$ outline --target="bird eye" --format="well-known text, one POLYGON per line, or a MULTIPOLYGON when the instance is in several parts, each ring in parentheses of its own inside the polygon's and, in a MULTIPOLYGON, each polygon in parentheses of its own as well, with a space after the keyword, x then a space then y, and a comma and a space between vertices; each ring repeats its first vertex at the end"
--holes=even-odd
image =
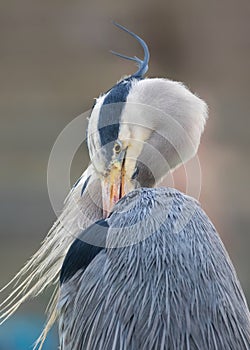
POLYGON ((122 148, 121 144, 117 142, 116 142, 114 146, 114 150, 116 154, 119 154, 121 152, 122 148))

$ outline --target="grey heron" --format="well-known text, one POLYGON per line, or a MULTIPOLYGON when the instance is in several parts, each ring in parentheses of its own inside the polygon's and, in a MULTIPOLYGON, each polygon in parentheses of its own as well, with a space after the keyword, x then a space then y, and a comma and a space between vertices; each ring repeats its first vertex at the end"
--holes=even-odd
POLYGON ((149 54, 147 46, 143 40, 122 26, 116 25, 138 40, 144 50, 144 60, 115 53, 119 56, 135 61, 139 66, 136 73, 121 80, 106 93, 97 99, 90 116, 88 130, 88 142, 91 164, 69 195, 63 212, 38 251, 7 287, 10 287, 20 280, 19 284, 3 304, 5 310, 1 316, 3 321, 12 314, 23 301, 42 292, 47 285, 56 283, 55 295, 52 299, 50 317, 41 341, 52 323, 59 318, 60 350, 101 349, 105 350, 168 349, 176 350, 217 349, 250 349, 250 315, 243 292, 229 257, 215 229, 197 201, 171 188, 157 188, 157 184, 167 172, 192 157, 197 151, 207 116, 207 105, 182 84, 162 78, 144 78, 148 66, 149 54))

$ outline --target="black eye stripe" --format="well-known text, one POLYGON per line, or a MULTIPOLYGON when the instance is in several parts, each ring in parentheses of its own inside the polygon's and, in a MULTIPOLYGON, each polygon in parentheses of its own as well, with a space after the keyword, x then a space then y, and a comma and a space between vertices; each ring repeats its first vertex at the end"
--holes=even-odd
POLYGON ((107 95, 103 102, 100 112, 98 122, 98 129, 100 137, 101 147, 111 142, 114 142, 118 138, 120 123, 121 114, 124 107, 124 102, 126 102, 129 91, 131 87, 131 78, 130 80, 126 80, 119 83, 112 88, 107 95), (108 107, 106 106, 112 103, 112 106, 108 107))

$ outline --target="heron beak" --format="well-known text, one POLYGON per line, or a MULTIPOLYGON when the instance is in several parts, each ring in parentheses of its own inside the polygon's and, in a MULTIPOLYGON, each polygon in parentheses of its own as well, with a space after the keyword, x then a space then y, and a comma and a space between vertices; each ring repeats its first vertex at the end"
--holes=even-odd
POLYGON ((125 188, 126 176, 124 161, 120 162, 118 162, 113 164, 111 169, 108 175, 102 181, 102 191, 103 209, 103 213, 104 217, 107 217, 111 212, 114 206, 119 200, 121 198, 126 194, 125 188))

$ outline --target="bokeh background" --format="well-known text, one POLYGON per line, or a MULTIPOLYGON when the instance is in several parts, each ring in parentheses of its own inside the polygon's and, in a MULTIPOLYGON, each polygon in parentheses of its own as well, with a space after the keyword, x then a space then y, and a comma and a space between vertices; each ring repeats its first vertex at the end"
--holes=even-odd
MULTIPOLYGON (((141 49, 133 39, 113 26, 110 21, 115 20, 142 36, 150 48, 151 58, 149 76, 166 77, 183 82, 208 103, 210 117, 199 151, 203 177, 200 201, 217 228, 231 257, 248 300, 250 302, 249 248, 250 244, 250 188, 249 184, 250 164, 249 160, 250 142, 250 0, 209 0, 202 0, 106 1, 55 0, 47 1, 14 1, 0 0, 0 7, 0 160, 1 177, 0 184, 0 281, 2 287, 38 248, 43 238, 55 219, 49 200, 46 183, 47 163, 52 146, 59 133, 72 119, 92 106, 94 98, 111 87, 121 76, 135 71, 133 63, 118 59, 109 53, 110 49, 133 55, 142 55, 141 49)), ((38 334, 45 319, 43 315, 49 292, 37 300, 26 303, 10 321, 0 328, 0 350, 28 349, 38 334)), ((84 145, 76 155, 72 169, 72 181, 76 180, 88 162, 84 145)), ((184 170, 180 168, 175 174, 176 186, 182 190, 185 182, 184 170)), ((56 329, 51 334, 45 349, 56 349, 56 329)))

